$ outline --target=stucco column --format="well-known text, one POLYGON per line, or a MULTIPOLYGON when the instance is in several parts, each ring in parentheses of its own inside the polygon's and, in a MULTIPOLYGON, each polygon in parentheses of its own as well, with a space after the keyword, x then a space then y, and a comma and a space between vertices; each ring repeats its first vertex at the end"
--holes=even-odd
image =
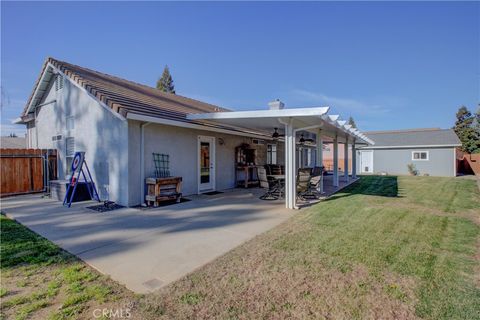
POLYGON ((293 128, 293 125, 290 123, 285 125, 285 202, 286 208, 291 209, 295 208, 296 177, 295 170, 295 154, 296 150, 295 141, 295 136, 293 128))
POLYGON ((338 140, 337 136, 335 136, 333 146, 334 147, 333 154, 333 186, 338 188, 339 184, 338 165, 338 140))
MULTIPOLYGON (((316 166, 319 167, 323 167, 323 147, 322 130, 318 129, 317 133, 316 146, 316 166)), ((322 171, 322 176, 320 180, 319 190, 317 190, 321 193, 323 193, 324 188, 323 187, 323 173, 322 171)))
POLYGON ((347 135, 346 140, 344 146, 344 179, 347 183, 349 180, 349 166, 348 147, 348 137, 347 135))
POLYGON ((323 140, 321 135, 322 131, 320 128, 317 132, 316 147, 316 166, 320 167, 323 166, 323 140))
POLYGON ((357 152, 355 146, 355 140, 353 140, 352 145, 352 178, 355 179, 356 179, 356 170, 357 165, 356 162, 357 152))

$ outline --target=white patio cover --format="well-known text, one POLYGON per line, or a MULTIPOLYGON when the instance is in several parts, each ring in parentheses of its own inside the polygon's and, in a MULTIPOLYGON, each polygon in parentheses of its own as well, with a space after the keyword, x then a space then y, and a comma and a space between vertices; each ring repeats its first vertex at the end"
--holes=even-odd
POLYGON ((361 132, 347 124, 337 115, 328 115, 329 107, 316 107, 312 108, 299 108, 272 110, 262 110, 219 112, 196 114, 191 114, 186 117, 190 120, 201 120, 216 121, 220 123, 264 131, 273 132, 274 128, 278 128, 280 133, 285 133, 285 195, 286 207, 291 209, 296 208, 296 183, 295 160, 295 145, 296 133, 299 131, 310 131, 334 139, 338 142, 342 143, 365 144, 373 145, 375 143, 367 137, 361 132))

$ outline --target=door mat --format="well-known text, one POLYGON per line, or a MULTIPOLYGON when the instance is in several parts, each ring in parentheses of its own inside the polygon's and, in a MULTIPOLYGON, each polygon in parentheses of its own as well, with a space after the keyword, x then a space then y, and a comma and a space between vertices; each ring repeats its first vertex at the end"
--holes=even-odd
POLYGON ((224 192, 216 191, 210 191, 212 192, 201 193, 204 195, 214 195, 221 194, 224 192))
POLYGON ((87 207, 85 208, 90 209, 101 213, 113 211, 119 209, 124 208, 124 206, 122 206, 110 201, 106 202, 104 202, 104 204, 87 207))
POLYGON ((176 200, 162 201, 161 201, 157 207, 151 206, 147 206, 145 207, 140 205, 136 206, 135 206, 132 208, 143 210, 147 210, 154 209, 162 207, 168 206, 191 201, 190 199, 182 197, 180 201, 181 202, 176 202, 176 200))

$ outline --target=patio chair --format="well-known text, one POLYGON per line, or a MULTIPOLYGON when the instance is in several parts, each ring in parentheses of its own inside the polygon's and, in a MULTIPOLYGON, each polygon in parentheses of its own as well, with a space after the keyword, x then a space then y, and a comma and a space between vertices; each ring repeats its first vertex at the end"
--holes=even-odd
POLYGON ((267 172, 265 168, 263 167, 258 167, 257 172, 257 173, 261 188, 266 188, 267 192, 260 197, 260 199, 265 200, 275 200, 279 198, 279 196, 275 194, 277 193, 278 195, 278 181, 271 177, 267 176, 267 172))
POLYGON ((312 169, 311 187, 312 191, 312 192, 317 198, 320 197, 323 192, 323 177, 325 168, 322 165, 321 167, 317 166, 312 169))
POLYGON ((298 170, 297 179, 297 198, 303 200, 308 200, 305 198, 311 196, 311 171, 310 167, 305 169, 300 169, 298 170))

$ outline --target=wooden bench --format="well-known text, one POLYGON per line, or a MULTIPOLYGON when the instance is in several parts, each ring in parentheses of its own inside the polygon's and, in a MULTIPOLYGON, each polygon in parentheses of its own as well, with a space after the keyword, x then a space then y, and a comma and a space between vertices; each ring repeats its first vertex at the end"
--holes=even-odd
POLYGON ((157 207, 161 201, 176 200, 177 203, 181 201, 182 194, 181 191, 181 187, 182 177, 168 177, 166 178, 146 178, 147 192, 145 199, 147 205, 157 207))

